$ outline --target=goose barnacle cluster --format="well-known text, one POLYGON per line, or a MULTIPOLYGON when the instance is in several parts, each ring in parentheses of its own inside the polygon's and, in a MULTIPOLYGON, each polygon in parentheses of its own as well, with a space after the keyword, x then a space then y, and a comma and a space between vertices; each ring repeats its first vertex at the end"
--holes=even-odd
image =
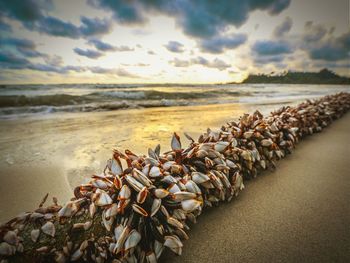
POLYGON ((298 141, 305 136, 320 131, 345 113, 350 107, 350 94, 344 92, 338 94, 304 102, 295 107, 285 107, 273 112, 266 118, 258 111, 251 115, 245 114, 238 122, 233 121, 221 127, 219 131, 208 130, 196 140, 185 134, 190 143, 185 148, 175 132, 172 138, 170 151, 161 154, 159 144, 154 150, 149 148, 148 155, 137 155, 128 150, 122 152, 115 150, 105 169, 101 174, 93 175, 90 182, 76 187, 71 201, 60 207, 55 198, 52 205, 44 207, 46 196, 36 211, 19 215, 0 227, 0 256, 3 261, 46 261, 67 262, 71 261, 116 262, 157 262, 164 249, 168 249, 181 256, 184 240, 188 239, 189 221, 194 223, 205 207, 215 206, 223 201, 229 201, 244 188, 243 180, 257 176, 260 171, 275 167, 276 161, 283 158, 292 151, 298 141))

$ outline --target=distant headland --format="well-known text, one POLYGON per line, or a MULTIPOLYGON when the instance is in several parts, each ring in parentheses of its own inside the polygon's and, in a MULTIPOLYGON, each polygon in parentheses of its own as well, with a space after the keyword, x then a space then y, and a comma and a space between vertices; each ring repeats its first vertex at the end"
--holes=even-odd
POLYGON ((276 74, 273 72, 270 74, 250 74, 247 78, 242 81, 242 83, 265 83, 288 84, 350 84, 350 77, 340 76, 326 68, 325 68, 317 72, 298 72, 290 71, 284 72, 280 74, 276 74))

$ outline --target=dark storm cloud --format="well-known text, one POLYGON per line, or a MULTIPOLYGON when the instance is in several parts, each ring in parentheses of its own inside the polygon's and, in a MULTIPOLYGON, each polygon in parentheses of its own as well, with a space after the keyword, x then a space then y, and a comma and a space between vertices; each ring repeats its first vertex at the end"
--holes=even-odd
POLYGON ((93 18, 81 17, 81 21, 82 25, 79 27, 69 22, 66 22, 54 17, 48 16, 43 18, 36 24, 36 28, 39 32, 54 36, 66 37, 76 39, 82 37, 86 37, 105 34, 111 31, 112 27, 111 21, 104 19, 93 18))
POLYGON ((10 38, 4 38, 0 39, 0 47, 3 49, 11 49, 9 50, 15 49, 20 53, 25 56, 28 57, 46 57, 47 55, 40 52, 36 51, 36 45, 31 41, 26 39, 10 38))
POLYGON ((260 56, 254 57, 254 63, 260 65, 262 65, 274 63, 280 63, 284 61, 285 57, 284 55, 272 55, 270 56, 260 56))
MULTIPOLYGON (((37 31, 48 35, 64 37, 76 39, 81 37, 85 37, 109 33, 112 28, 112 23, 107 19, 81 17, 81 26, 76 26, 68 21, 64 21, 58 18, 46 15, 47 11, 53 8, 51 0, 36 0, 38 1, 30 0, 0 0, 0 15, 3 17, 8 17, 20 21, 27 29, 37 31)), ((6 24, 4 24, 0 19, 0 28, 9 29, 6 24)))
POLYGON ((278 38, 282 37, 291 30, 293 24, 293 20, 289 17, 286 17, 284 21, 274 29, 273 35, 278 38))
POLYGON ((172 1, 160 0, 146 0, 138 1, 116 0, 89 0, 90 5, 111 11, 114 17, 118 22, 132 24, 137 24, 147 22, 145 11, 154 11, 176 17, 177 23, 183 30, 188 35, 200 38, 211 37, 216 35, 228 25, 240 26, 246 22, 251 11, 258 10, 265 10, 272 15, 278 14, 289 6, 291 0, 259 0, 237 1, 213 1, 209 0, 197 1, 190 1, 176 0, 172 1))
POLYGON ((88 41, 88 44, 96 46, 95 47, 95 48, 101 51, 114 51, 115 49, 116 48, 112 45, 97 39, 92 39, 88 41))
POLYGON ((35 45, 34 42, 31 41, 26 39, 10 38, 1 38, 0 41, 0 46, 8 46, 18 48, 33 49, 31 50, 35 49, 35 45))
POLYGON ((11 52, 4 51, 0 51, 0 68, 3 69, 28 69, 37 71, 48 72, 62 73, 66 73, 70 71, 80 72, 84 71, 84 68, 80 67, 70 66, 66 66, 64 67, 45 64, 35 64, 31 62, 25 58, 23 58, 11 52))
POLYGON ((12 32, 12 30, 11 26, 4 22, 0 16, 0 31, 11 32, 12 32))
POLYGON ((51 55, 53 56, 46 56, 44 59, 44 60, 48 65, 57 66, 55 67, 63 65, 63 60, 61 56, 55 55, 51 55))
POLYGON ((0 14, 20 21, 25 25, 28 25, 40 19, 44 16, 43 12, 51 5, 51 1, 19 0, 0 0, 0 14))
POLYGON ((263 41, 256 41, 252 47, 252 50, 258 55, 262 56, 266 56, 284 54, 288 54, 293 52, 293 50, 291 46, 288 42, 282 41, 281 41, 261 40, 263 41))
POLYGON ((305 30, 303 36, 303 41, 306 42, 315 42, 319 41, 326 35, 328 30, 327 29, 325 26, 318 24, 313 24, 313 22, 311 21, 307 21, 304 28, 305 30))
POLYGON ((84 50, 79 48, 74 48, 74 52, 79 55, 82 56, 88 57, 88 58, 92 59, 96 59, 104 55, 103 54, 103 53, 93 50, 87 49, 88 50, 84 50))
POLYGON ((319 60, 335 61, 340 60, 346 59, 348 56, 347 51, 335 44, 329 43, 327 43, 319 47, 313 49, 309 51, 309 54, 312 59, 319 60))
POLYGON ((310 34, 308 38, 305 32, 303 38, 303 43, 301 44, 301 48, 306 51, 311 59, 315 60, 334 61, 349 60, 350 46, 350 31, 341 35, 335 38, 332 33, 325 28, 324 26, 318 25, 313 25, 310 21, 306 28, 307 33, 311 27, 314 34, 310 34))
POLYGON ((37 63, 33 63, 28 60, 17 55, 11 52, 5 51, 0 51, 0 69, 25 69, 43 72, 62 74, 67 74, 70 72, 77 72, 79 73, 89 71, 93 73, 100 74, 111 74, 122 77, 136 78, 140 76, 138 76, 120 68, 118 69, 112 69, 100 67, 92 67, 70 66, 62 66, 62 62, 60 56, 49 57, 48 55, 46 62, 48 64, 37 63))
POLYGON ((110 44, 97 39, 90 39, 88 42, 88 44, 92 45, 97 49, 100 51, 106 52, 111 51, 120 51, 118 52, 133 51, 134 49, 134 48, 124 45, 118 46, 114 46, 110 44))
POLYGON ((89 4, 95 7, 101 8, 105 10, 112 11, 114 18, 119 22, 127 24, 137 24, 142 23, 146 20, 145 19, 141 13, 140 7, 138 1, 133 1, 113 0, 88 0, 89 4))
POLYGON ((212 61, 210 61, 205 58, 198 56, 200 57, 193 58, 190 60, 181 60, 176 58, 173 60, 168 62, 171 64, 175 66, 176 67, 188 67, 194 65, 201 65, 205 67, 218 69, 218 70, 222 71, 232 66, 228 64, 222 60, 216 58, 212 61))
POLYGON ((176 53, 180 53, 184 52, 184 45, 176 41, 170 41, 165 45, 164 46, 165 48, 170 51, 176 53))
POLYGON ((11 52, 4 51, 0 51, 0 68, 5 69, 23 69, 29 66, 30 64, 29 60, 20 57, 16 55, 11 52))
POLYGON ((79 29, 82 35, 85 36, 89 36, 100 35, 105 34, 110 32, 112 28, 112 24, 110 20, 106 19, 92 18, 88 18, 83 16, 81 19, 82 24, 79 29))
POLYGON ((247 36, 244 34, 234 34, 236 35, 222 37, 218 36, 213 38, 201 40, 200 42, 200 46, 201 50, 206 52, 213 53, 221 53, 225 51, 223 50, 230 49, 234 49, 245 43, 247 40, 247 36))
POLYGON ((37 25, 37 29, 39 32, 54 36, 66 37, 76 39, 80 37, 80 33, 79 28, 78 28, 73 24, 69 22, 65 22, 59 19, 54 17, 49 16, 41 19, 37 25))

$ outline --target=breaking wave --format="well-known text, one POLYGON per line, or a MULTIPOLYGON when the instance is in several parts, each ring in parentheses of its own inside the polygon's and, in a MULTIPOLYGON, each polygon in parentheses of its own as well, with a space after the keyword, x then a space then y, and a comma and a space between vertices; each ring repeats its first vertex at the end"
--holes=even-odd
POLYGON ((325 85, 321 87, 313 85, 264 85, 260 84, 256 85, 215 85, 143 84, 68 84, 60 84, 58 85, 0 85, 0 118, 5 118, 21 116, 25 116, 29 114, 46 114, 58 112, 78 112, 109 111, 130 108, 160 107, 177 106, 236 103, 276 103, 276 101, 284 101, 301 99, 323 95, 340 91, 349 90, 344 86, 335 86, 325 85))

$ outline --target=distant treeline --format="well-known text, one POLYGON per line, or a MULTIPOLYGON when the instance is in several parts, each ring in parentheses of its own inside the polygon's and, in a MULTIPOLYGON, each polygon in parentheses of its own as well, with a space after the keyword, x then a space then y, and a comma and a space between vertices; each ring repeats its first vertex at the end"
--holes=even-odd
POLYGON ((273 72, 270 74, 259 74, 257 75, 251 74, 241 83, 269 83, 292 84, 350 84, 350 78, 346 77, 340 76, 329 70, 325 68, 317 72, 296 72, 290 71, 282 73, 277 75, 273 72))

